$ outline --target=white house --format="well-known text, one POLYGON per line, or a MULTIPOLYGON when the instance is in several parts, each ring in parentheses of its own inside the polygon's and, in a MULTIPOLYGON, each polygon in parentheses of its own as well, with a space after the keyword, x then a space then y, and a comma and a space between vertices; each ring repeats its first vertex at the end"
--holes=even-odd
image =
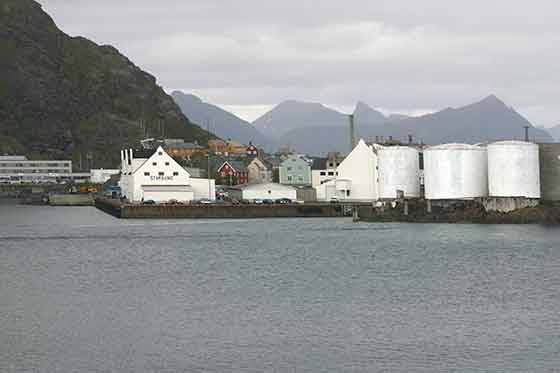
POLYGON ((336 171, 338 174, 316 187, 318 200, 327 201, 336 198, 341 201, 364 202, 372 202, 378 200, 378 195, 377 156, 374 151, 372 146, 367 145, 362 139, 338 167, 336 171))
POLYGON ((98 184, 102 184, 109 180, 113 175, 117 175, 122 171, 119 169, 92 169, 90 170, 91 176, 91 182, 94 183, 98 184))
POLYGON ((163 202, 174 200, 185 202, 205 198, 215 200, 215 181, 211 179, 192 178, 188 172, 163 150, 161 146, 148 158, 134 158, 132 149, 121 150, 121 179, 120 184, 123 196, 133 202, 152 200, 158 202, 163 202))
POLYGON ((253 184, 268 183, 272 183, 272 172, 271 167, 266 165, 265 162, 257 157, 256 157, 247 165, 248 175, 248 183, 253 184))
POLYGON ((327 181, 335 178, 338 174, 337 169, 343 159, 338 153, 334 152, 330 152, 327 158, 316 158, 314 159, 311 167, 312 171, 312 181, 311 185, 315 188, 327 181))

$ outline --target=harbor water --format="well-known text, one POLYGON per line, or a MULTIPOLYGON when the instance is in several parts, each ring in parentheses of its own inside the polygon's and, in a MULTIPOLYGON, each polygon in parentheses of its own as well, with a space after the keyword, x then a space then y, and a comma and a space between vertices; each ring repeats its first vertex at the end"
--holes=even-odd
POLYGON ((354 223, 349 219, 164 220, 119 220, 90 207, 38 207, 1 203, 0 208, 0 372, 474 372, 552 372, 560 368, 560 228, 533 225, 505 225, 354 223))

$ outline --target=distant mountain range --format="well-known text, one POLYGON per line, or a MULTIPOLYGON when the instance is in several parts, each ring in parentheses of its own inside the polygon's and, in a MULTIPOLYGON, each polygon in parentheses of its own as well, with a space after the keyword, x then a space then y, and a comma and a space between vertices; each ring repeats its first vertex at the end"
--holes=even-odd
POLYGON ((254 128, 252 124, 217 106, 209 103, 204 102, 198 97, 192 94, 186 94, 180 91, 174 91, 171 95, 182 111, 189 119, 197 123, 204 128, 208 125, 210 131, 223 139, 232 139, 247 144, 250 142, 266 148, 272 148, 270 140, 254 128))
MULTIPOLYGON (((438 112, 417 117, 410 117, 399 115, 387 117, 363 103, 358 103, 354 112, 357 136, 372 140, 377 136, 392 137, 396 140, 407 141, 409 135, 413 136, 414 141, 429 144, 453 142, 475 143, 506 139, 522 139, 524 135, 524 126, 532 127, 530 132, 531 140, 541 142, 549 142, 553 140, 547 132, 533 126, 523 117, 492 94, 479 102, 458 108, 448 108, 438 112)), ((281 145, 288 145, 297 151, 312 154, 323 154, 329 151, 349 152, 348 116, 319 104, 302 103, 294 101, 288 101, 279 105, 253 123, 256 128, 271 136, 276 136, 275 141, 281 145)))
POLYGON ((544 130, 550 134, 554 139, 556 141, 560 142, 560 125, 555 126, 550 128, 543 128, 543 130, 544 130))
MULTIPOLYGON (((349 132, 349 116, 320 104, 292 100, 284 101, 257 119, 251 124, 213 105, 207 104, 194 96, 175 92, 173 96, 188 117, 202 123, 208 118, 215 125, 210 129, 223 138, 230 138, 245 142, 251 140, 258 144, 265 144, 267 150, 287 146, 299 152, 315 155, 321 155, 329 151, 348 152, 350 147, 349 132)), ((553 137, 545 130, 533 127, 526 119, 495 96, 491 95, 478 102, 459 108, 449 108, 430 114, 414 117, 398 114, 386 116, 362 102, 358 102, 354 111, 356 135, 374 142, 376 137, 392 138, 404 142, 408 141, 408 135, 413 136, 413 141, 434 144, 453 142, 476 143, 507 139, 521 139, 525 136, 523 126, 531 126, 530 134, 531 140, 539 142, 553 142, 553 137)), ((556 130, 560 133, 560 125, 556 130)))

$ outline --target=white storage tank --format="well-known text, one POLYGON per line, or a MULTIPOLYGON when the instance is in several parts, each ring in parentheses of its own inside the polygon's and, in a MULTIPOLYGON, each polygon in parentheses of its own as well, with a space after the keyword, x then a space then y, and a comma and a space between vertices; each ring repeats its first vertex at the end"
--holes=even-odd
POLYGON ((443 144, 425 149, 423 154, 424 160, 424 170, 425 198, 433 200, 462 199, 469 199, 488 196, 488 175, 487 171, 488 161, 486 148, 480 146, 465 144, 443 144))
POLYGON ((541 198, 540 183, 539 158, 539 150, 538 145, 529 142, 517 141, 500 141, 488 145, 488 171, 489 193, 491 197, 514 197, 537 198, 541 198))
POLYGON ((404 191, 404 198, 416 198, 420 197, 419 153, 417 149, 405 146, 391 146, 387 147, 377 147, 378 165, 378 179, 379 197, 382 199, 393 199, 397 198, 397 190, 404 191))

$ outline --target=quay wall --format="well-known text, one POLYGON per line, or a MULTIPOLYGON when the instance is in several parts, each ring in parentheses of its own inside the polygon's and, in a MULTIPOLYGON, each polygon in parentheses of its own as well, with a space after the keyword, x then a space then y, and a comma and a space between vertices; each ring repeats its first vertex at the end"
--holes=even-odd
POLYGON ((95 203, 97 208, 119 218, 148 218, 155 219, 159 218, 172 219, 177 218, 200 219, 225 219, 270 218, 289 218, 304 217, 308 218, 329 217, 343 217, 345 209, 342 205, 330 204, 300 204, 278 205, 240 205, 220 204, 198 205, 151 205, 121 204, 119 201, 100 198, 95 203))
POLYGON ((50 194, 49 197, 49 204, 52 206, 94 206, 94 198, 92 194, 50 194))

